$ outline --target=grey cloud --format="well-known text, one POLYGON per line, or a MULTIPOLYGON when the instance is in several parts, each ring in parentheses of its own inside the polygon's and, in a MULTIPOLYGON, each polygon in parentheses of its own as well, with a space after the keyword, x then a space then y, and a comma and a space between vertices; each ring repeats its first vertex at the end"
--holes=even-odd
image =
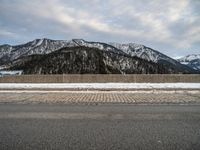
POLYGON ((192 52, 195 53, 199 53, 198 49, 200 45, 199 35, 200 35, 199 23, 200 18, 199 14, 198 5, 200 7, 199 0, 170 0, 166 1, 160 0, 125 0, 61 0, 36 0, 32 1, 22 0, 0 0, 0 43, 10 42, 14 44, 20 42, 43 37, 59 39, 84 38, 88 40, 92 40, 108 42, 134 42, 144 44, 161 51, 171 56, 188 54, 192 52))

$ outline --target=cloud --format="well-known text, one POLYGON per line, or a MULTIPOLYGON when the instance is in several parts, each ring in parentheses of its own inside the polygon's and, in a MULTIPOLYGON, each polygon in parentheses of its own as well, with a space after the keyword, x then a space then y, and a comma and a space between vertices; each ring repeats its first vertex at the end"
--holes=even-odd
POLYGON ((14 38, 18 36, 14 33, 6 30, 0 29, 0 35, 1 37, 5 37, 14 38))
MULTIPOLYGON (((175 0, 161 1, 162 0, 147 1, 143 0, 143 2, 135 3, 135 0, 131 5, 123 2, 122 0, 119 0, 117 4, 116 2, 113 8, 114 8, 114 12, 115 16, 121 15, 120 16, 120 17, 127 16, 133 19, 133 21, 137 21, 142 26, 143 26, 146 33, 145 35, 140 35, 143 39, 149 40, 153 39, 155 41, 173 45, 174 47, 181 48, 185 45, 188 49, 192 46, 193 42, 200 42, 200 41, 196 41, 197 39, 187 30, 195 30, 198 32, 196 32, 199 36, 200 32, 194 28, 196 28, 196 26, 190 24, 193 22, 198 22, 198 27, 200 24, 197 20, 200 20, 199 14, 198 16, 193 16, 191 6, 191 4, 189 0, 181 0, 173 1, 175 0), (182 26, 186 26, 189 27, 184 30, 182 30, 177 36, 176 30, 179 30, 180 26, 176 26, 182 24, 182 26), (184 40, 186 37, 191 40, 186 41, 184 40), (175 29, 171 30, 170 26, 171 28, 172 25, 175 29), (118 10, 122 10, 123 11, 118 11, 118 10), (149 35, 151 36, 146 36, 149 35)), ((112 0, 112 3, 114 3, 114 0, 112 0)))
POLYGON ((90 39, 90 40, 107 41, 105 40, 120 42, 128 41, 129 42, 140 42, 161 49, 166 49, 169 51, 163 51, 168 54, 169 54, 178 49, 185 49, 197 48, 200 44, 200 37, 199 39, 200 32, 199 28, 200 24, 200 14, 199 10, 200 4, 199 0, 170 0, 166 1, 160 0, 125 0, 66 0, 36 0, 32 1, 22 0, 0 0, 0 28, 5 30, 0 31, 0 35, 8 38, 15 35, 21 35, 24 37, 16 37, 21 41, 25 39, 38 38, 44 36, 51 38, 72 38, 76 37, 90 39))

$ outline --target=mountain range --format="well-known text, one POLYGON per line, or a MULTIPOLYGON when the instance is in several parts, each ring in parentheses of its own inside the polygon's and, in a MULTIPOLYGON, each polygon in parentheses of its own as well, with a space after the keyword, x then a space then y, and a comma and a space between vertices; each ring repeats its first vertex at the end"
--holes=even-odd
POLYGON ((2 69, 13 70, 22 70, 26 74, 46 74, 81 73, 110 74, 114 73, 121 74, 130 74, 135 73, 142 74, 140 73, 150 74, 161 73, 159 74, 170 73, 198 73, 199 69, 194 67, 193 65, 186 65, 180 60, 176 60, 169 57, 151 48, 141 45, 133 43, 124 44, 116 43, 88 42, 82 39, 62 40, 54 40, 43 38, 45 39, 37 39, 24 44, 13 46, 5 44, 6 45, 0 45, 0 66, 2 69))
POLYGON ((188 66, 191 68, 193 68, 195 70, 200 71, 200 54, 191 54, 193 55, 188 55, 177 60, 180 62, 180 63, 188 66))

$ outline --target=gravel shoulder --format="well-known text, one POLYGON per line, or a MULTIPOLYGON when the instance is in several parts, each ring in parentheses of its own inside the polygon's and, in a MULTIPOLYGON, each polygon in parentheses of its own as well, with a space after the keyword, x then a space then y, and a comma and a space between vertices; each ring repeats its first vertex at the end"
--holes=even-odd
POLYGON ((9 91, 0 91, 0 104, 46 104, 84 104, 88 105, 109 104, 200 104, 200 96, 199 91, 170 91, 157 92, 140 91, 137 92, 133 91, 38 91, 11 91, 7 90, 9 91))

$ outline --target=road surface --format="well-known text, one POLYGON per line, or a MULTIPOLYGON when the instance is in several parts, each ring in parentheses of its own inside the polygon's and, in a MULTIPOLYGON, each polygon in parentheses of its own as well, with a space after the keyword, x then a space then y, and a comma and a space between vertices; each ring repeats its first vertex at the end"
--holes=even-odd
POLYGON ((89 105, 63 105, 35 104, 0 104, 0 150, 31 150, 35 149, 40 150, 50 149, 85 150, 126 150, 132 149, 147 150, 193 150, 200 150, 200 105, 119 105, 112 104, 108 105, 99 105, 95 106, 89 105))

